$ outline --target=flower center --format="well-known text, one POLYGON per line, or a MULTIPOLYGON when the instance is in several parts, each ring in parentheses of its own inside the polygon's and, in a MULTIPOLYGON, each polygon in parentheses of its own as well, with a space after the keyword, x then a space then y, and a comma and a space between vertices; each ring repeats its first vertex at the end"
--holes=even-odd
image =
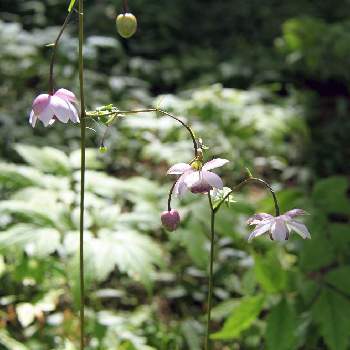
POLYGON ((198 160, 195 160, 195 161, 191 163, 191 165, 192 169, 196 171, 200 171, 202 168, 202 162, 198 160))

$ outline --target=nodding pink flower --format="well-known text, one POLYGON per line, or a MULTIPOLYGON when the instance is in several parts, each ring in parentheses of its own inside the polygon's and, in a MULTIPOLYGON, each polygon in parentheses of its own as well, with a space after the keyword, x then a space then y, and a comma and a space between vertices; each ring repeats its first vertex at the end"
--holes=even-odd
POLYGON ((78 102, 73 92, 65 89, 61 88, 53 95, 46 94, 42 94, 36 97, 33 103, 32 108, 29 119, 29 122, 34 128, 38 119, 44 124, 45 128, 46 127, 53 124, 57 120, 66 123, 70 120, 74 123, 79 122, 78 112, 76 107, 72 104, 78 102))
POLYGON ((180 222, 180 216, 177 210, 175 210, 171 209, 173 210, 161 212, 163 213, 161 215, 161 220, 162 224, 167 230, 171 231, 175 231, 177 228, 180 222))
POLYGON ((174 165, 168 170, 167 174, 171 174, 180 175, 174 187, 175 195, 179 196, 184 194, 188 189, 193 193, 207 193, 214 188, 219 189, 223 189, 223 183, 220 177, 216 174, 208 170, 220 167, 224 165, 230 161, 223 159, 218 158, 212 160, 208 162, 203 165, 200 161, 194 161, 192 164, 180 163, 174 165))
POLYGON ((272 240, 288 240, 291 232, 294 231, 298 234, 304 239, 311 239, 311 236, 307 228, 304 224, 294 220, 295 216, 304 215, 307 213, 301 209, 294 209, 289 211, 282 215, 275 217, 269 214, 263 213, 256 214, 249 218, 247 222, 248 225, 255 225, 256 227, 249 236, 248 241, 250 241, 254 238, 262 235, 268 233, 272 240))

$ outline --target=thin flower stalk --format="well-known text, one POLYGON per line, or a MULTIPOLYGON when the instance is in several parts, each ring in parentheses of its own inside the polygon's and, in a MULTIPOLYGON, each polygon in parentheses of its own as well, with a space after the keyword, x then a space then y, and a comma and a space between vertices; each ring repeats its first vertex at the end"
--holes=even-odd
POLYGON ((85 296, 84 273, 84 216, 85 172, 85 166, 86 130, 86 125, 84 85, 84 65, 83 52, 84 30, 84 5, 83 0, 79 0, 78 4, 79 18, 79 51, 78 55, 79 63, 79 85, 80 91, 81 113, 81 120, 80 124, 81 136, 81 162, 80 185, 80 225, 79 244, 80 290, 80 350, 84 350, 85 344, 85 296))

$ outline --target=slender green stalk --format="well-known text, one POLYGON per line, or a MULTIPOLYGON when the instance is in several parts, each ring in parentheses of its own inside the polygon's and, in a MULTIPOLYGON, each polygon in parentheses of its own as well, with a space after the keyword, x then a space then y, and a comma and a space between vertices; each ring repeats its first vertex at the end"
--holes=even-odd
POLYGON ((210 255, 209 270, 208 293, 208 297, 207 308, 208 306, 207 315, 207 325, 205 345, 205 350, 211 350, 210 337, 211 312, 212 306, 213 283, 213 272, 214 254, 214 250, 215 228, 215 212, 211 198, 210 191, 208 194, 208 198, 210 206, 211 212, 211 225, 210 248, 210 255))
MULTIPOLYGON (((154 112, 167 116, 175 120, 181 124, 182 126, 186 128, 190 135, 193 143, 195 156, 196 158, 198 155, 198 147, 195 135, 193 131, 190 126, 177 117, 168 112, 161 109, 155 108, 144 108, 146 109, 129 110, 119 111, 119 110, 107 113, 104 113, 101 115, 106 116, 121 116, 131 114, 143 113, 154 112)), ((88 111, 87 116, 92 117, 100 116, 100 115, 94 112, 89 112, 88 111)))
POLYGON ((54 91, 53 82, 53 71, 54 63, 56 55, 58 44, 61 37, 66 27, 73 12, 74 11, 70 11, 67 15, 63 24, 54 43, 53 44, 53 49, 50 62, 49 75, 49 94, 52 95, 53 95, 54 91))
POLYGON ((80 237, 79 241, 80 243, 79 254, 80 276, 80 349, 84 350, 85 340, 85 316, 84 312, 85 300, 84 271, 84 205, 85 183, 85 147, 86 127, 85 112, 84 89, 84 70, 83 51, 84 29, 84 17, 83 0, 79 0, 78 10, 79 12, 79 76, 80 90, 81 112, 80 129, 81 127, 81 175, 80 198, 80 237))
POLYGON ((272 188, 266 181, 259 178, 252 177, 248 177, 248 178, 244 180, 240 183, 234 187, 232 189, 229 193, 227 193, 223 199, 217 204, 214 210, 216 213, 220 208, 221 206, 225 201, 233 192, 237 192, 238 191, 244 186, 249 183, 258 183, 264 185, 270 192, 272 196, 274 202, 275 210, 275 215, 278 216, 280 215, 280 211, 276 195, 273 189, 272 188))

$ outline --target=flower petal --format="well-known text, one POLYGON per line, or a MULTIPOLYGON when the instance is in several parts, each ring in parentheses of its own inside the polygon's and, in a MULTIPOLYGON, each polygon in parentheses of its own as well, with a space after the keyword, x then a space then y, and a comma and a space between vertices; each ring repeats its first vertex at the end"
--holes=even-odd
POLYGON ((37 118, 33 110, 32 110, 30 114, 29 121, 29 122, 32 126, 34 128, 36 124, 37 118))
POLYGON ((268 219, 272 219, 273 217, 272 215, 265 213, 259 213, 255 214, 249 218, 248 219, 246 223, 249 225, 257 225, 261 223, 265 220, 268 219))
POLYGON ((208 184, 214 188, 222 189, 223 187, 223 183, 221 179, 217 174, 204 170, 203 169, 202 174, 203 178, 208 184))
POLYGON ((183 175, 183 180, 187 186, 188 187, 190 187, 196 183, 201 181, 202 179, 202 175, 200 171, 196 171, 192 170, 190 171, 186 171, 183 175))
POLYGON ((224 165, 229 162, 229 160, 218 158, 216 158, 204 164, 202 169, 205 170, 209 170, 220 167, 224 165))
POLYGON ((287 226, 298 234, 304 239, 311 239, 311 237, 310 233, 305 225, 301 223, 294 220, 290 220, 292 221, 287 222, 287 226))
POLYGON ((51 121, 54 117, 54 113, 49 104, 37 117, 44 125, 46 127, 50 125, 51 125, 51 121))
POLYGON ((70 120, 74 123, 78 123, 80 122, 77 109, 76 109, 74 105, 69 102, 67 102, 68 106, 70 110, 70 120))
POLYGON ((54 96, 58 97, 68 102, 75 102, 77 101, 76 97, 74 93, 66 89, 62 88, 58 90, 57 90, 54 96))
POLYGON ((176 196, 180 196, 184 194, 187 190, 187 187, 184 181, 184 175, 183 175, 179 177, 179 178, 175 184, 174 188, 174 192, 176 196))
POLYGON ((54 114, 61 122, 66 123, 67 123, 70 118, 71 112, 67 101, 63 100, 63 99, 56 96, 51 96, 50 106, 54 112, 54 114))
POLYGON ((190 165, 185 163, 178 163, 174 165, 167 171, 168 176, 169 175, 174 174, 183 174, 184 172, 189 170, 192 169, 190 165))
POLYGON ((287 240, 289 232, 287 227, 286 224, 283 219, 279 218, 276 218, 273 222, 272 226, 271 227, 271 234, 273 239, 278 241, 287 240))
POLYGON ((260 225, 259 225, 252 231, 248 238, 248 241, 250 241, 254 238, 259 236, 265 233, 270 230, 271 226, 271 221, 264 224, 260 225))
POLYGON ((34 112, 37 116, 42 113, 43 110, 47 107, 50 102, 50 95, 46 94, 41 94, 35 98, 33 102, 32 108, 34 112))
POLYGON ((283 215, 286 215, 290 217, 290 218, 294 218, 294 217, 302 215, 306 215, 308 213, 302 209, 293 209, 289 211, 288 211, 283 215))

